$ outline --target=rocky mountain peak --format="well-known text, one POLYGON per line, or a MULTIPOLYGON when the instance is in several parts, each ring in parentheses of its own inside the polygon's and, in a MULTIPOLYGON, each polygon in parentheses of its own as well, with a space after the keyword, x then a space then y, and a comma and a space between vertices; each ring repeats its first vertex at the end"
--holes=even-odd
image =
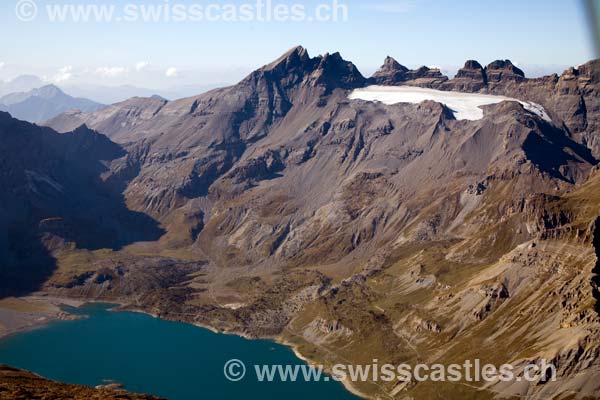
POLYGON ((384 61, 384 63, 380 69, 380 71, 402 71, 407 72, 408 70, 409 69, 402 65, 398 62, 392 57, 391 56, 387 56, 384 61))
POLYGON ((112 160, 123 156, 125 153, 119 145, 113 142, 107 137, 90 128, 84 123, 71 132, 65 134, 62 136, 69 136, 68 143, 77 154, 79 156, 89 155, 89 157, 100 160, 112 160))
POLYGON ((296 46, 286 52, 276 60, 264 67, 265 70, 274 70, 282 68, 286 68, 287 69, 295 67, 308 63, 310 63, 311 59, 308 53, 307 49, 301 46, 296 46))
POLYGON ((324 85, 329 90, 337 88, 350 89, 363 86, 366 81, 355 65, 351 62, 344 60, 339 52, 331 54, 327 53, 325 55, 318 57, 318 64, 312 74, 313 82, 318 85, 324 85))
POLYGON ((596 83, 600 81, 600 59, 596 59, 588 62, 578 67, 578 72, 582 75, 590 78, 593 83, 596 83))
POLYGON ((353 63, 344 60, 339 52, 324 55, 311 58, 307 50, 300 45, 291 49, 274 61, 249 75, 242 83, 252 82, 256 83, 263 78, 270 82, 275 81, 280 82, 280 87, 289 88, 304 82, 313 87, 324 87, 327 92, 337 88, 350 89, 365 85, 365 79, 353 63))
POLYGON ((463 69, 466 70, 481 70, 482 72, 483 68, 482 66, 478 61, 474 60, 467 60, 464 65, 463 69))
POLYGON ((442 74, 440 70, 436 68, 430 68, 426 66, 422 66, 414 70, 411 70, 397 62, 393 57, 387 56, 382 66, 369 79, 368 83, 374 85, 395 85, 408 84, 420 86, 430 87, 436 84, 440 84, 448 80, 446 76, 442 74))
POLYGON ((0 111, 0 129, 5 125, 6 125, 12 122, 14 120, 8 112, 0 111))
POLYGON ((461 90, 476 91, 484 87, 487 83, 487 76, 485 71, 481 64, 474 60, 467 60, 462 68, 457 73, 453 81, 453 84, 458 86, 461 90))
POLYGON ((32 95, 39 97, 46 98, 51 98, 62 95, 65 95, 63 91, 59 88, 52 84, 50 84, 37 89, 32 90, 32 95))
POLYGON ((510 60, 496 60, 491 63, 485 68, 485 72, 487 76, 488 82, 515 81, 519 82, 524 80, 525 76, 524 72, 513 64, 510 60))
POLYGON ((578 67, 571 67, 564 71, 561 75, 561 79, 565 80, 578 78, 579 79, 586 79, 594 83, 600 82, 600 59, 596 59, 588 62, 578 67))
POLYGON ((441 74, 440 70, 435 68, 430 68, 426 66, 422 66, 417 69, 412 71, 414 75, 415 76, 420 77, 424 77, 428 75, 435 74, 441 74))
POLYGON ((422 66, 415 70, 411 70, 406 73, 406 80, 414 81, 415 84, 422 86, 429 87, 438 85, 448 80, 448 77, 443 74, 438 68, 431 68, 426 66, 422 66))
POLYGON ((87 124, 83 123, 72 131, 72 133, 77 134, 85 135, 86 134, 96 134, 98 133, 88 127, 87 124))
POLYGON ((389 85, 393 85, 397 84, 406 80, 406 73, 410 70, 399 63, 393 58, 391 56, 387 56, 382 66, 375 73, 369 80, 370 84, 389 85))

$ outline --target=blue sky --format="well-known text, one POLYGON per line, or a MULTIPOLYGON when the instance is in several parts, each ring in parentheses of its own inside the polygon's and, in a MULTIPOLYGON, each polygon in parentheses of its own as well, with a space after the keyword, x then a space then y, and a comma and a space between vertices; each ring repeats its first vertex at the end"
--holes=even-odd
MULTIPOLYGON (((162 4, 166 1, 188 5, 192 3, 209 4, 207 0, 102 0, 98 1, 56 0, 37 0, 38 18, 32 22, 20 22, 15 15, 16 0, 3 0, 0 5, 0 79, 8 79, 20 73, 35 73, 50 80, 62 78, 76 82, 86 82, 164 86, 179 84, 233 82, 252 70, 274 59, 290 47, 300 44, 308 48, 311 55, 336 51, 355 63, 364 74, 369 74, 381 64, 386 55, 390 55, 406 66, 435 65, 451 70, 468 59, 476 59, 484 64, 499 58, 510 59, 531 73, 562 68, 567 65, 578 65, 595 57, 581 0, 506 0, 502 1, 464 0, 374 0, 370 1, 340 0, 349 8, 348 22, 126 22, 50 23, 41 14, 46 4, 112 4, 122 8, 126 3, 162 4)), ((275 3, 303 3, 308 10, 320 3, 329 3, 333 0, 301 1, 271 0, 275 3)), ((256 0, 227 2, 253 4, 256 0)))

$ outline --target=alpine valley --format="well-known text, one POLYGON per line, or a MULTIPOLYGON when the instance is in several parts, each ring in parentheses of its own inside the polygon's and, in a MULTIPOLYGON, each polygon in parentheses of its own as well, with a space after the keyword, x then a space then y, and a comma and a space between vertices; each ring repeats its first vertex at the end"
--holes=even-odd
MULTIPOLYGON (((121 304, 122 308, 253 338, 271 338, 290 346, 305 359, 328 366, 338 363, 461 363, 466 359, 480 359, 482 363, 524 365, 545 359, 557 366, 558 380, 544 383, 392 382, 345 383, 349 389, 368 398, 453 399, 511 397, 538 399, 596 397, 600 392, 600 114, 600 59, 555 75, 529 79, 508 60, 494 61, 485 67, 470 59, 452 80, 427 66, 411 71, 390 57, 370 79, 337 53, 314 57, 298 46, 234 85, 181 100, 137 97, 90 112, 69 110, 38 126, 0 112, 0 293, 4 298, 30 295, 121 304), (446 102, 402 100, 400 86, 448 98, 485 99, 467 119, 446 102), (398 95, 379 101, 375 92, 398 95)), ((6 369, 13 379, 27 373, 6 369)))

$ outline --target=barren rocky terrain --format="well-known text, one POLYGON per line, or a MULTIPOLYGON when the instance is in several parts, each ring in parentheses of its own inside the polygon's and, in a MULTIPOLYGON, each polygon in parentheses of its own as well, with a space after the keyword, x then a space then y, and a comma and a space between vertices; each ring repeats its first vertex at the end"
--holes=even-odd
POLYGON ((0 152, 10 157, 0 160, 1 208, 0 253, 6 262, 0 271, 1 290, 7 296, 37 291, 70 298, 110 300, 169 319, 180 320, 250 337, 272 337, 295 347, 305 358, 330 365, 340 362, 366 364, 376 358, 382 363, 448 363, 478 358, 485 362, 521 365, 547 358, 558 366, 558 382, 487 385, 458 383, 358 384, 354 388, 372 398, 486 398, 509 396, 545 399, 596 397, 600 391, 600 327, 598 282, 600 243, 599 97, 600 61, 596 60, 558 75, 529 79, 509 61, 494 61, 486 67, 469 60, 453 80, 425 67, 411 71, 389 57, 374 77, 366 78, 338 53, 315 57, 299 46, 249 75, 237 85, 170 102, 154 98, 134 98, 91 113, 67 112, 38 127, 0 114, 0 152), (436 102, 386 104, 348 98, 353 90, 371 85, 408 85, 440 90, 504 96, 541 105, 549 120, 511 100, 483 106, 483 119, 458 120, 449 106, 436 102))
POLYGON ((134 394, 115 388, 93 388, 77 385, 65 384, 51 381, 29 372, 1 365, 0 366, 0 399, 7 400, 30 400, 34 399, 55 400, 65 399, 82 400, 90 400, 94 399, 103 400, 158 400, 159 398, 153 396, 140 394, 134 394))

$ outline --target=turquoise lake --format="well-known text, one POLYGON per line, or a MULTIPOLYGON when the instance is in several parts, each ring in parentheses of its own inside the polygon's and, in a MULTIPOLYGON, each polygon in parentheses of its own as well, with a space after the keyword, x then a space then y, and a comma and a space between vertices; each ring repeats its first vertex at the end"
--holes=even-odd
POLYGON ((208 330, 186 324, 161 320, 141 313, 108 311, 109 304, 89 304, 75 311, 88 315, 86 319, 56 322, 42 328, 10 336, 0 340, 0 363, 26 369, 57 381, 95 386, 110 381, 121 383, 129 391, 152 394, 176 400, 215 399, 248 399, 283 398, 287 400, 304 399, 358 399, 343 388, 341 384, 332 380, 325 382, 257 382, 253 364, 303 364, 289 348, 266 340, 247 340, 237 336, 216 334, 208 330), (245 378, 238 382, 230 382, 224 377, 223 367, 229 359, 238 359, 246 363, 247 371, 245 378))

